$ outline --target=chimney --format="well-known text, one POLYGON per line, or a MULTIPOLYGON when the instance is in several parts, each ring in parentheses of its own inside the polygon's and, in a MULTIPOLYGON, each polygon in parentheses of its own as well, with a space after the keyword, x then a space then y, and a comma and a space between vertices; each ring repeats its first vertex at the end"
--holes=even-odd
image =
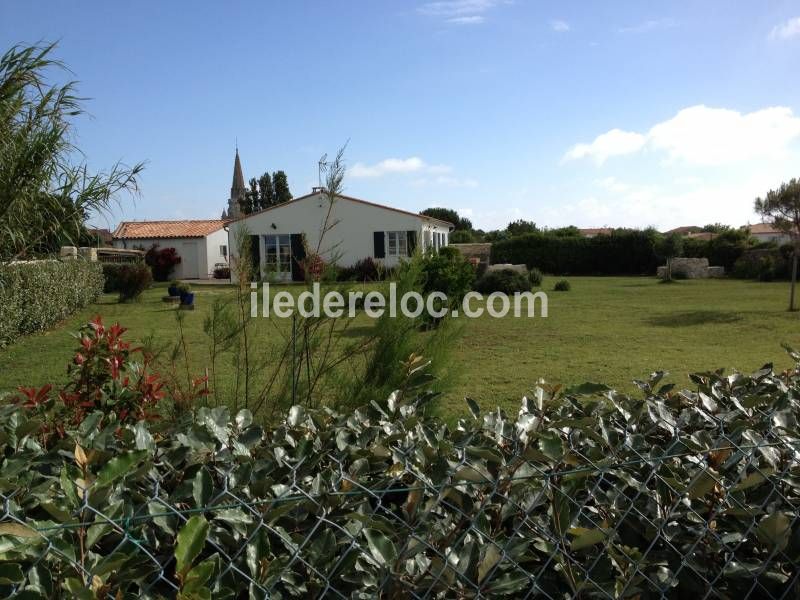
POLYGON ((312 188, 312 194, 321 193, 325 192, 325 188, 323 187, 315 186, 313 187, 312 188))

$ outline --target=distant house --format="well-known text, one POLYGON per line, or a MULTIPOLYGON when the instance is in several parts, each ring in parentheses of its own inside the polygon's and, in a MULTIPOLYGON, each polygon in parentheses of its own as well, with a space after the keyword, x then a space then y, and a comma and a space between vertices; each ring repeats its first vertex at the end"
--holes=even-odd
POLYGON ((416 248, 437 250, 448 244, 449 233, 455 228, 451 223, 420 214, 343 195, 337 196, 331 208, 324 190, 315 187, 312 193, 240 218, 230 223, 230 245, 235 254, 237 236, 248 234, 255 263, 262 274, 270 273, 272 279, 280 281, 298 281, 304 279, 303 264, 307 249, 316 251, 317 247, 323 258, 342 266, 350 266, 364 258, 371 258, 388 267, 396 266, 403 259, 411 256, 416 248), (327 218, 328 230, 321 236, 327 218))
POLYGON ((87 228, 87 235, 92 238, 94 247, 107 247, 112 245, 113 241, 113 234, 109 229, 101 228, 87 228))
POLYGON ((783 244, 791 241, 791 236, 786 232, 777 229, 774 225, 767 223, 760 223, 747 226, 749 228, 751 236, 762 242, 766 242, 773 241, 778 244, 783 244))
POLYGON ((604 227, 602 228, 585 228, 579 229, 580 235, 584 237, 590 238, 595 237, 601 235, 611 235, 613 232, 613 228, 604 227))
POLYGON ((668 235, 677 234, 686 236, 690 234, 701 233, 703 230, 703 228, 699 226, 682 226, 664 232, 664 235, 668 235))
POLYGON ((685 237, 689 239, 696 239, 705 241, 709 241, 715 239, 719 235, 718 233, 701 231, 697 232, 689 233, 685 234, 685 237))
POLYGON ((155 244, 162 248, 174 247, 182 260, 176 268, 173 276, 178 279, 210 279, 216 264, 228 263, 228 233, 224 228, 226 220, 185 220, 183 221, 128 221, 120 223, 113 234, 113 244, 115 248, 146 249, 155 244))

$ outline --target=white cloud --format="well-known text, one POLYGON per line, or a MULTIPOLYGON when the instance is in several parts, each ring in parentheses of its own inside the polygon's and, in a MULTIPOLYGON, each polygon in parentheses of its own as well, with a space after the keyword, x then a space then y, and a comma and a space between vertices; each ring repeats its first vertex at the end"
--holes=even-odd
POLYGON ((485 14, 500 4, 508 4, 511 0, 444 0, 424 3, 416 9, 418 13, 428 17, 443 19, 445 23, 457 25, 476 25, 484 23, 486 19, 485 14))
POLYGON ((597 137, 593 142, 576 144, 565 153, 563 161, 591 158, 600 166, 610 157, 636 153, 646 148, 665 153, 669 161, 704 166, 715 166, 757 159, 773 159, 785 156, 790 146, 800 135, 800 119, 787 107, 771 107, 743 114, 733 110, 699 105, 681 110, 672 118, 655 125, 646 133, 629 132, 613 129, 597 137))
POLYGON ((571 28, 570 27, 569 23, 563 20, 550 20, 550 26, 553 31, 560 33, 569 32, 571 28))
POLYGON ((451 172, 451 168, 445 165, 429 165, 419 157, 410 157, 408 158, 388 158, 372 165, 368 165, 360 162, 355 163, 348 171, 349 175, 356 178, 380 177, 393 174, 425 173, 434 174, 443 174, 451 172))
POLYGON ((671 18, 664 18, 660 19, 653 19, 644 21, 631 26, 621 27, 618 30, 619 33, 644 33, 661 29, 667 29, 675 26, 676 24, 675 20, 671 18))
POLYGON ((474 25, 483 23, 486 19, 481 15, 473 15, 469 16, 464 16, 448 18, 446 22, 454 24, 465 25, 474 25))
POLYGON ((497 4, 496 0, 445 0, 441 1, 430 2, 422 5, 417 9, 419 13, 429 16, 437 16, 450 18, 486 12, 492 8, 497 4))
POLYGON ((630 185, 619 181, 614 177, 608 177, 594 181, 595 184, 603 189, 617 193, 621 193, 629 191, 631 187, 630 185))
POLYGON ((590 143, 578 143, 568 150, 562 160, 566 161, 584 158, 591 158, 599 165, 603 163, 610 157, 634 153, 640 150, 646 144, 646 137, 638 133, 625 131, 618 129, 613 129, 598 136, 590 143))
POLYGON ((800 35, 800 17, 794 17, 777 26, 772 29, 768 37, 771 40, 786 40, 800 35))
POLYGON ((769 162, 748 169, 734 168, 716 180, 695 177, 675 178, 670 176, 661 179, 648 177, 648 183, 642 184, 610 177, 594 180, 594 189, 586 190, 576 198, 544 210, 538 219, 542 224, 551 226, 576 225, 580 227, 594 227, 601 226, 642 228, 652 225, 663 231, 679 226, 720 222, 734 226, 739 226, 756 220, 753 210, 753 200, 780 183, 795 162, 791 157, 783 161, 769 162))
POLYGON ((445 175, 441 175, 434 177, 427 177, 415 179, 412 183, 417 186, 433 186, 431 185, 455 188, 475 188, 479 185, 477 180, 470 178, 462 178, 445 175))

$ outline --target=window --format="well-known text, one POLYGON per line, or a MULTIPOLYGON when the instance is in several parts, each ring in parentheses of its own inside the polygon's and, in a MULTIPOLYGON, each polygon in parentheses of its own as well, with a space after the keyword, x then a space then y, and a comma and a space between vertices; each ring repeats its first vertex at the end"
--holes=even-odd
POLYGON ((387 243, 387 256, 404 257, 408 255, 407 246, 407 233, 404 231, 391 231, 386 233, 387 243))
POLYGON ((227 245, 220 245, 219 248, 219 254, 224 257, 227 258, 227 245))
POLYGON ((265 255, 265 265, 267 272, 278 273, 287 273, 291 272, 291 241, 289 235, 264 235, 265 255))

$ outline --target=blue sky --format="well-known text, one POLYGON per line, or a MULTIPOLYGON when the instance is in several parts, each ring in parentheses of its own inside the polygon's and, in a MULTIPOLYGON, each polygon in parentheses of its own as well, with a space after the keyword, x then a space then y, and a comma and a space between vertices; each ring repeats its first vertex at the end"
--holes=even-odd
POLYGON ((148 160, 140 198, 127 202, 107 220, 112 227, 120 219, 217 218, 227 200, 237 137, 246 178, 283 168, 297 197, 317 182, 317 159, 348 141, 346 194, 413 210, 445 205, 470 216, 477 227, 496 228, 520 217, 545 225, 669 227, 718 221, 738 225, 757 220, 751 209, 753 198, 800 172, 800 2, 539 2, 488 0, 421 2, 16 2, 0 3, 1 45, 60 39, 58 54, 74 71, 92 117, 80 119, 78 141, 93 168, 109 167, 114 161, 148 160))

